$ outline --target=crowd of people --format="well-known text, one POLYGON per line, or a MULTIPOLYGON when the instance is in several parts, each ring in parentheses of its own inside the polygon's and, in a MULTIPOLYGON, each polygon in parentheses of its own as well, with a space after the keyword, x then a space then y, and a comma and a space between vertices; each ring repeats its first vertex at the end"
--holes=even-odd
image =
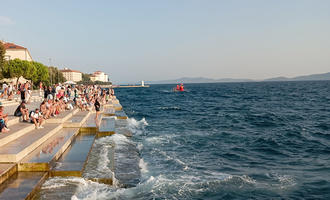
MULTIPOLYGON (((76 108, 89 111, 95 109, 96 113, 95 120, 98 120, 101 104, 107 103, 114 95, 114 91, 112 88, 108 89, 102 89, 101 87, 94 85, 66 85, 58 84, 51 86, 44 86, 40 83, 40 93, 43 97, 43 100, 38 108, 31 111, 27 108, 32 92, 31 91, 31 84, 27 82, 18 86, 19 90, 16 94, 20 94, 21 102, 15 111, 13 116, 21 117, 22 121, 25 122, 33 123, 36 129, 43 128, 44 121, 50 118, 55 117, 65 110, 72 110, 76 108)), ((3 106, 0 104, 0 132, 8 132, 9 130, 7 126, 8 118, 8 114, 3 114, 3 106)), ((0 98, 6 96, 9 98, 9 96, 14 94, 8 94, 14 90, 8 90, 8 85, 1 95, 0 98)))
POLYGON ((32 93, 32 84, 28 81, 24 82, 26 83, 21 83, 15 84, 15 82, 11 82, 11 83, 4 82, 2 85, 2 89, 1 93, 0 98, 3 99, 7 98, 7 100, 13 100, 13 98, 15 94, 20 95, 21 99, 27 102, 30 102, 30 98, 32 93))

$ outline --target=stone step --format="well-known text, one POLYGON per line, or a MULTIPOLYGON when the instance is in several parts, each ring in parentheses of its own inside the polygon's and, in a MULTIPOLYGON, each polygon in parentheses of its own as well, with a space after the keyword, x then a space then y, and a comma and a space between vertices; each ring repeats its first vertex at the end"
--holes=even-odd
POLYGON ((73 109, 75 110, 70 110, 62 112, 58 115, 56 117, 52 117, 49 119, 47 119, 47 123, 63 123, 73 116, 74 115, 80 110, 77 109, 73 109))
POLYGON ((103 107, 103 111, 102 114, 106 116, 115 116, 115 113, 116 111, 114 107, 103 107))
POLYGON ((47 173, 43 172, 18 172, 11 177, 1 185, 0 190, 0 199, 3 200, 14 200, 33 199, 34 196, 36 192, 41 186, 43 182, 47 179, 48 175, 47 173))
POLYGON ((104 108, 114 108, 116 110, 122 110, 122 105, 118 102, 120 101, 113 103, 112 102, 108 102, 108 103, 103 105, 104 108))
POLYGON ((18 123, 20 121, 20 117, 17 117, 12 115, 8 115, 8 121, 7 125, 9 128, 14 125, 18 123))
POLYGON ((96 133, 97 131, 97 129, 95 119, 95 115, 96 115, 95 113, 91 113, 84 123, 82 125, 80 128, 80 132, 85 133, 96 133))
POLYGON ((124 135, 128 137, 132 137, 132 134, 133 136, 131 129, 130 131, 129 125, 127 120, 121 120, 117 119, 115 122, 115 132, 118 134, 120 134, 124 135))
MULTIPOLYGON (((0 147, 0 162, 17 162, 23 158, 35 149, 62 128, 62 124, 45 124, 43 129, 34 129, 24 134, 20 137, 0 147)), ((20 126, 24 123, 19 123, 20 126)))
POLYGON ((2 106, 18 106, 19 104, 19 102, 14 101, 6 102, 2 102, 4 101, 1 102, 2 106))
POLYGON ((113 108, 114 107, 116 111, 122 110, 122 107, 120 103, 116 104, 113 104, 113 108))
POLYGON ((119 110, 115 112, 115 117, 116 115, 117 119, 128 119, 128 118, 126 114, 123 110, 119 110))
POLYGON ((84 168, 93 144, 95 139, 95 134, 79 134, 75 139, 72 144, 71 147, 66 150, 58 160, 55 164, 55 165, 51 171, 51 176, 76 176, 81 177, 84 170, 84 168))
POLYGON ((101 122, 98 128, 97 132, 97 136, 100 137, 107 136, 115 134, 115 117, 102 117, 101 122))
POLYGON ((2 184, 4 182, 10 177, 17 172, 17 168, 16 164, 11 164, 1 163, 0 166, 0 184, 2 184))
POLYGON ((35 128, 34 124, 26 122, 25 123, 21 122, 23 123, 17 123, 11 126, 8 126, 10 130, 9 132, 4 133, 0 133, 0 148, 17 139, 21 137, 27 133, 33 130, 35 130, 35 128))
POLYGON ((49 171, 54 163, 71 144, 75 137, 75 136, 79 134, 79 128, 63 128, 44 142, 43 144, 38 147, 25 157, 18 163, 18 171, 49 171))
POLYGON ((64 121, 63 127, 66 128, 73 128, 75 127, 80 128, 82 125, 87 119, 91 113, 92 112, 86 111, 78 111, 78 112, 65 122, 64 121))

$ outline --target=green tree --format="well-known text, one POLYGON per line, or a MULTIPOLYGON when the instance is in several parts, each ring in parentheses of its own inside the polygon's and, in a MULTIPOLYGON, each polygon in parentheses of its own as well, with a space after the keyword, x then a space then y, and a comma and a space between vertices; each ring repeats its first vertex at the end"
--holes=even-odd
POLYGON ((66 81, 66 79, 64 77, 62 72, 57 69, 59 68, 55 67, 51 67, 53 66, 49 67, 48 68, 49 76, 50 84, 62 83, 66 81))
POLYGON ((32 80, 36 74, 36 67, 32 64, 33 63, 28 61, 17 59, 13 59, 15 60, 10 60, 5 66, 3 70, 3 73, 6 78, 18 77, 23 76, 24 78, 32 80))
POLYGON ((17 77, 18 78, 21 76, 32 81, 33 86, 38 86, 40 82, 42 82, 47 85, 49 84, 49 77, 48 68, 44 65, 41 63, 33 61, 32 62, 18 59, 7 61, 4 67, 2 72, 3 72, 4 77, 9 78, 17 77))
POLYGON ((46 85, 49 85, 50 79, 49 81, 49 76, 48 67, 44 65, 41 63, 33 61, 32 64, 35 66, 36 70, 36 76, 34 76, 33 81, 36 86, 38 86, 40 82, 42 82, 46 85))
POLYGON ((82 82, 90 82, 91 81, 90 76, 92 75, 88 74, 82 73, 82 82))
POLYGON ((5 58, 5 53, 6 51, 4 46, 2 42, 0 40, 0 78, 3 78, 3 74, 2 72, 5 66, 5 60, 4 56, 5 58))

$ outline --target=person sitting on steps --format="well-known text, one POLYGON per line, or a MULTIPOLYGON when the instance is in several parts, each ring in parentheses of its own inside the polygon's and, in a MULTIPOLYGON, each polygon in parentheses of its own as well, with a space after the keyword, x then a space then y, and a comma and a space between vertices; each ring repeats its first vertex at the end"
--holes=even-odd
POLYGON ((21 115, 22 117, 23 122, 28 122, 29 118, 29 115, 28 108, 26 108, 26 106, 25 101, 22 101, 20 105, 17 108, 14 113, 14 116, 20 117, 21 115))
POLYGON ((10 130, 7 126, 8 120, 8 114, 4 114, 3 112, 4 108, 1 104, 0 107, 0 132, 8 132, 10 130))
POLYGON ((30 116, 31 120, 32 121, 30 122, 35 124, 35 128, 37 129, 41 128, 45 128, 42 126, 43 118, 43 117, 41 113, 40 113, 38 108, 36 108, 35 111, 31 111, 30 116))

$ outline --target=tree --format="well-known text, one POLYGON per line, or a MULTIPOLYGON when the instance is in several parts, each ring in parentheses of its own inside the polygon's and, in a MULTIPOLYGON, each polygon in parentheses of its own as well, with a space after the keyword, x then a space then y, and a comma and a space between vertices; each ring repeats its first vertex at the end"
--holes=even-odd
POLYGON ((3 76, 7 78, 11 78, 15 77, 19 78, 21 76, 32 81, 33 86, 38 86, 40 82, 44 82, 46 85, 49 84, 49 77, 48 68, 44 65, 42 63, 31 61, 33 62, 18 59, 14 59, 7 62, 6 62, 2 72, 3 76))
POLYGON ((28 61, 17 59, 13 59, 15 60, 10 60, 5 66, 3 70, 3 73, 4 77, 8 78, 17 77, 23 76, 24 78, 32 80, 36 74, 36 67, 32 64, 33 63, 28 61))
POLYGON ((2 72, 5 66, 5 53, 6 51, 4 46, 2 42, 0 40, 0 78, 3 78, 2 72))
POLYGON ((53 66, 49 67, 48 68, 50 83, 51 84, 62 83, 66 81, 66 79, 64 77, 62 72, 57 69, 59 68, 55 67, 51 67, 53 66))
POLYGON ((90 76, 92 75, 88 74, 82 73, 82 82, 90 82, 91 81, 90 76))
POLYGON ((50 79, 49 81, 49 76, 48 67, 44 65, 41 63, 33 61, 32 64, 35 66, 36 70, 36 77, 35 75, 33 79, 32 79, 35 85, 38 86, 40 82, 42 82, 46 85, 49 85, 50 79))

